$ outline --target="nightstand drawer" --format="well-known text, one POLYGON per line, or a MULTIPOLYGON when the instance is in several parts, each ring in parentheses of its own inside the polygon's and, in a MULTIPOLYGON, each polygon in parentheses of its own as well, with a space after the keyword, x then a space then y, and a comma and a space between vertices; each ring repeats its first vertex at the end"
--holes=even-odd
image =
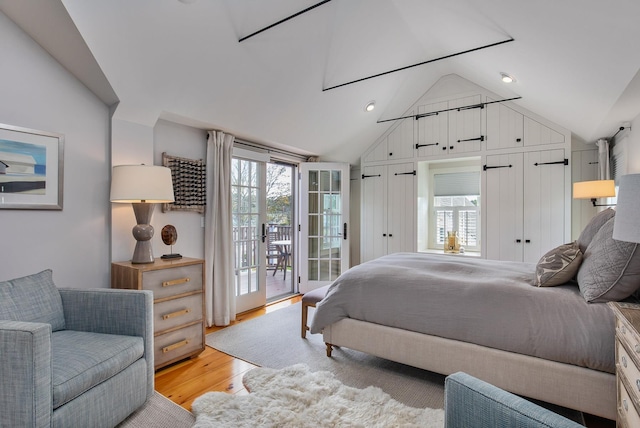
POLYGON ((635 334, 633 330, 624 320, 618 319, 616 321, 616 333, 619 339, 626 344, 631 351, 635 353, 636 358, 640 356, 640 338, 635 334))
POLYGON ((202 321, 203 317, 202 304, 202 294, 198 293, 190 296, 159 302, 154 305, 154 332, 162 332, 182 325, 189 324, 195 321, 202 321))
POLYGON ((202 268, 202 264, 174 267, 168 269, 146 271, 143 274, 144 289, 153 291, 155 300, 195 291, 201 291, 203 286, 202 279, 203 275, 202 268))
POLYGON ((630 397, 628 392, 624 386, 619 385, 619 398, 620 396, 618 412, 620 420, 618 422, 624 427, 640 427, 640 417, 634 405, 633 406, 633 401, 630 397))
POLYGON ((204 347, 203 336, 203 327, 202 322, 179 330, 156 336, 154 340, 155 366, 157 367, 195 354, 201 352, 204 347))

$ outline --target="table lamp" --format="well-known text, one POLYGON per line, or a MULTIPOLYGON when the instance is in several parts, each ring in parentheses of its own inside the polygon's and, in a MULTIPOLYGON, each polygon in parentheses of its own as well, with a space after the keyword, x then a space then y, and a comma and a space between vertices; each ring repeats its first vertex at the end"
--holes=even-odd
POLYGON ((595 180, 593 181, 573 182, 573 199, 590 199, 594 207, 599 206, 610 206, 613 204, 596 204, 597 198, 614 197, 615 195, 615 185, 614 180, 595 180))
POLYGON ((169 168, 160 166, 134 165, 121 165, 113 167, 111 183, 110 201, 118 203, 132 203, 137 224, 132 231, 133 235, 137 242, 131 262, 135 264, 153 263, 154 259, 150 240, 153 236, 154 230, 150 223, 154 208, 156 203, 166 203, 174 201, 174 197, 171 173, 169 168))
POLYGON ((618 200, 614 220, 613 239, 627 242, 640 243, 640 174, 628 174, 620 177, 619 182, 618 200))

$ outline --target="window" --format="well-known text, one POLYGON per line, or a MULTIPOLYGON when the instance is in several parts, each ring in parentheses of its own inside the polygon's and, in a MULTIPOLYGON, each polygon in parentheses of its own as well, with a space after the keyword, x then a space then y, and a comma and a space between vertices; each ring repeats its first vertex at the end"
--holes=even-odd
POLYGON ((431 247, 439 249, 444 248, 448 232, 456 231, 460 240, 461 245, 467 250, 480 251, 480 174, 477 170, 471 172, 433 173, 433 194, 430 224, 431 247))

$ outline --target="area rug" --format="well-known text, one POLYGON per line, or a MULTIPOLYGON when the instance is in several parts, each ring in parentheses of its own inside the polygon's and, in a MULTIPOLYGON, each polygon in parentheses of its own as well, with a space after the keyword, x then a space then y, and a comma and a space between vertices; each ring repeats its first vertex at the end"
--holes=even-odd
POLYGON ((192 426, 195 421, 194 415, 180 406, 155 391, 143 406, 137 410, 121 423, 117 426, 119 428, 187 428, 192 426))
MULTIPOLYGON (((375 386, 380 388, 394 399, 406 405, 419 408, 444 408, 444 376, 345 348, 335 348, 331 358, 326 356, 325 345, 320 334, 307 334, 306 340, 300 337, 301 303, 293 305, 212 333, 206 336, 207 345, 235 357, 262 367, 280 369, 299 363, 304 363, 313 371, 329 371, 345 385, 357 388, 375 386)), ((310 320, 314 309, 310 308, 310 320)))
POLYGON ((328 371, 320 371, 312 372, 306 364, 298 364, 282 369, 260 368, 253 369, 244 375, 243 382, 250 394, 244 395, 233 395, 222 392, 211 392, 197 398, 191 407, 196 417, 195 427, 199 428, 224 426, 243 427, 411 427, 439 428, 444 425, 444 411, 440 409, 418 409, 404 405, 393 399, 379 388, 371 386, 364 389, 358 389, 344 385, 328 371))

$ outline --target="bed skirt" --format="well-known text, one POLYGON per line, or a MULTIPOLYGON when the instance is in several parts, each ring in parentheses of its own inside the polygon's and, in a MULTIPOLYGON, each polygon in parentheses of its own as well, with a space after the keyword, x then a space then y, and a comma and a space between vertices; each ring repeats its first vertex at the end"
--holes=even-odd
POLYGON ((326 343, 336 346, 342 346, 394 361, 445 375, 462 371, 513 393, 606 418, 615 421, 617 412, 616 378, 614 374, 495 349, 467 343, 347 318, 323 328, 323 338, 326 343))

